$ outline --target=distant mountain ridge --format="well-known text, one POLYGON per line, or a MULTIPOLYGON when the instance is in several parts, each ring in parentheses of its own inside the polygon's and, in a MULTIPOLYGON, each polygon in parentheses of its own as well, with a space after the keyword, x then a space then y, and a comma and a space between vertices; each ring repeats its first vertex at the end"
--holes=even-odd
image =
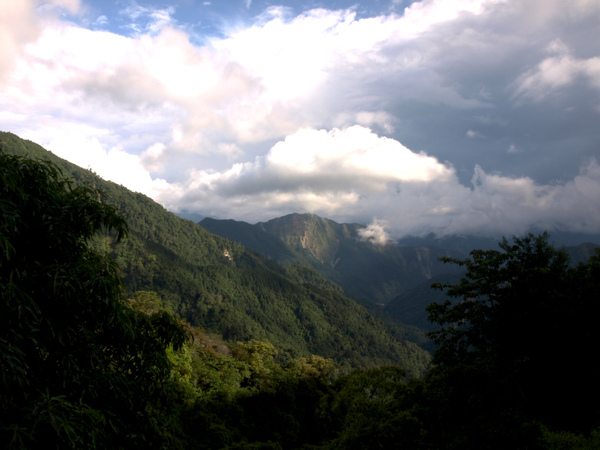
MULTIPOLYGON (((283 265, 301 264, 310 266, 322 275, 340 285, 346 294, 368 307, 374 304, 384 304, 383 312, 395 322, 428 330, 432 329, 425 307, 432 302, 444 302, 447 298, 443 292, 431 289, 432 281, 458 283, 463 272, 459 266, 441 263, 438 259, 442 255, 464 260, 472 249, 498 249, 498 239, 477 237, 453 236, 438 238, 433 236, 423 237, 410 237, 383 246, 375 245, 360 238, 359 231, 367 227, 359 224, 340 224, 313 214, 301 214, 295 213, 252 225, 241 221, 205 218, 199 224, 213 233, 239 243, 283 265)), ((597 244, 588 242, 579 245, 564 247, 570 256, 573 265, 586 261, 593 254, 597 244)), ((576 234, 557 233, 558 242, 576 242, 576 234)))
POLYGON ((384 245, 377 245, 361 238, 359 232, 367 227, 359 224, 343 224, 311 214, 295 213, 252 225, 241 221, 205 219, 198 223, 213 233, 239 243, 281 264, 308 264, 323 276, 339 284, 347 294, 355 298, 385 304, 404 292, 435 276, 458 273, 460 269, 443 264, 438 259, 443 256, 457 257, 466 256, 457 252, 436 247, 418 246, 400 246, 392 242, 384 245))
MULTIPOLYGON (((417 238, 387 245, 375 245, 360 238, 359 231, 366 227, 358 224, 342 224, 311 214, 292 214, 253 225, 233 220, 204 219, 199 224, 177 217, 147 197, 101 179, 89 170, 81 169, 55 156, 38 145, 9 133, 0 133, 0 148, 14 154, 49 160, 61 167, 67 177, 94 185, 105 192, 106 199, 118 207, 130 225, 131 237, 118 245, 109 235, 97 244, 111 252, 121 267, 128 291, 157 291, 168 306, 194 324, 231 340, 268 339, 291 356, 313 353, 365 367, 393 363, 405 366, 411 375, 420 373, 427 367, 428 355, 402 337, 410 334, 405 329, 387 325, 341 294, 340 285, 345 293, 373 311, 376 303, 386 303, 385 309, 396 321, 424 328, 428 324, 424 307, 432 300, 443 301, 443 293, 429 289, 431 281, 443 281, 446 276, 454 282, 462 271, 458 267, 441 263, 438 259, 441 255, 463 259, 470 244, 468 238, 425 239, 417 238), (453 249, 441 248, 450 242, 453 249)), ((596 244, 590 243, 567 249, 575 262, 587 260, 596 244)))
POLYGON ((339 253, 341 241, 358 238, 357 230, 365 227, 357 224, 340 224, 328 219, 312 214, 302 214, 294 213, 289 215, 273 219, 266 222, 259 222, 254 226, 277 238, 289 248, 308 258, 312 258, 324 266, 330 266, 333 270, 340 260, 339 253))
MULTIPOLYGON (((463 271, 457 266, 439 262, 441 256, 463 259, 474 249, 497 249, 500 238, 489 238, 472 236, 420 237, 408 237, 380 246, 361 238, 360 231, 367 227, 359 224, 343 224, 312 214, 294 213, 252 225, 241 221, 206 218, 198 223, 211 232, 241 244, 280 264, 287 265, 299 264, 310 266, 322 275, 340 285, 346 294, 361 302, 367 301, 377 304, 388 304, 404 294, 425 285, 433 279, 454 278, 463 271)), ((597 245, 593 243, 566 247, 574 264, 588 259, 597 245)), ((574 233, 555 233, 550 236, 558 247, 592 236, 578 235, 574 233)), ((422 317, 417 322, 423 324, 422 317)))
MULTIPOLYGON (((430 331, 437 328, 428 321, 428 314, 425 309, 428 305, 434 302, 441 303, 449 299, 444 292, 430 287, 432 282, 459 284, 462 275, 458 274, 447 274, 436 277, 413 288, 403 293, 385 305, 385 313, 396 322, 400 322, 414 326, 424 330, 430 331)), ((570 257, 570 262, 571 266, 576 266, 580 263, 587 262, 590 257, 595 254, 595 249, 600 245, 590 242, 586 242, 578 245, 562 247, 570 257)), ((498 245, 488 247, 491 249, 498 250, 498 245)))
POLYGON ((103 192, 102 201, 114 205, 128 222, 130 237, 118 243, 112 235, 99 236, 92 244, 100 251, 109 253, 119 263, 128 296, 140 290, 157 292, 167 308, 210 333, 216 333, 231 342, 268 339, 278 350, 282 360, 313 354, 333 359, 346 369, 394 364, 404 367, 410 376, 421 376, 428 367, 430 355, 416 344, 404 340, 402 329, 383 322, 352 300, 342 295, 340 288, 308 267, 294 265, 282 266, 232 241, 216 236, 192 221, 180 218, 146 196, 102 179, 89 170, 85 170, 57 157, 33 142, 24 140, 11 133, 0 132, 0 149, 6 153, 49 161, 61 169, 64 175, 78 184, 92 185, 103 192))

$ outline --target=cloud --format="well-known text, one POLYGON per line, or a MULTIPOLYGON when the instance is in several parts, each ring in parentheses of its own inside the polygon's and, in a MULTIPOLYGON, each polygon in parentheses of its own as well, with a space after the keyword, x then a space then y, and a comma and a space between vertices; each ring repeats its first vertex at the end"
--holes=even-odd
POLYGON ((59 12, 59 13, 63 10, 65 10, 72 14, 76 14, 80 8, 80 0, 57 0, 41 1, 39 0, 35 2, 39 5, 37 10, 59 12))
POLYGON ((262 220, 296 211, 309 211, 344 221, 371 223, 376 216, 393 238, 407 233, 510 232, 531 225, 592 230, 597 208, 589 199, 597 184, 600 55, 597 48, 600 13, 594 1, 486 0, 425 0, 413 3, 400 14, 388 13, 361 18, 355 10, 314 9, 295 14, 289 8, 269 7, 247 24, 225 26, 223 38, 205 38, 199 46, 180 21, 179 9, 146 7, 129 1, 120 16, 105 17, 92 26, 127 24, 120 34, 86 29, 60 18, 60 10, 76 14, 82 8, 77 1, 54 1, 51 8, 37 8, 38 1, 9 2, 0 18, 0 121, 12 131, 63 154, 115 180, 128 181, 113 169, 118 162, 131 171, 131 184, 174 210, 185 209, 226 218, 262 220))
POLYGON ((464 134, 467 136, 467 137, 472 139, 475 138, 486 138, 480 132, 470 129, 464 134))
POLYGON ((236 216, 259 220, 271 214, 281 215, 285 211, 306 211, 328 215, 339 213, 343 210, 359 203, 370 195, 386 191, 390 182, 407 183, 423 183, 434 180, 444 180, 454 176, 451 169, 425 154, 414 153, 395 140, 378 136, 363 126, 355 126, 344 129, 324 130, 303 129, 275 144, 267 154, 256 157, 253 162, 238 163, 223 172, 193 170, 188 193, 178 201, 183 209, 204 209, 204 214, 223 216, 225 208, 234 207, 236 216))
MULTIPOLYGON (((216 54, 209 48, 197 48, 191 45, 183 32, 166 27, 159 35, 130 38, 104 32, 96 32, 72 26, 46 27, 38 41, 28 47, 26 57, 19 59, 15 69, 12 73, 11 89, 5 92, 5 107, 30 116, 30 126, 37 125, 51 117, 59 117, 70 122, 95 123, 102 128, 109 128, 121 136, 123 148, 127 151, 140 153, 150 145, 167 139, 172 127, 178 125, 183 133, 178 142, 171 142, 173 148, 204 153, 219 150, 219 137, 230 132, 230 123, 226 118, 230 111, 235 118, 237 105, 246 100, 246 92, 254 92, 253 81, 239 67, 216 54), (124 141, 135 135, 146 135, 153 142, 131 148, 124 141), (205 134, 218 134, 212 141, 205 134), (198 148, 198 144, 206 143, 206 148, 198 148)), ((118 143, 104 141, 104 146, 118 143)))
POLYGON ((461 16, 469 14, 479 15, 483 13, 485 9, 496 4, 500 4, 505 3, 505 0, 460 0, 449 2, 442 0, 427 0, 425 1, 412 3, 408 8, 405 8, 402 20, 402 34, 407 37, 414 37, 438 25, 455 20, 461 16))
POLYGON ((396 121, 392 115, 384 111, 359 111, 355 112, 345 112, 338 114, 338 115, 333 122, 336 128, 347 127, 356 124, 370 128, 377 127, 383 130, 387 134, 392 134, 394 131, 394 124, 396 121))
POLYGON ((93 28, 98 28, 100 29, 106 26, 109 22, 107 16, 103 15, 101 15, 96 18, 96 20, 92 23, 93 28))
POLYGON ((594 159, 583 167, 575 180, 562 184, 541 186, 528 177, 514 178, 488 173, 476 166, 469 188, 459 182, 454 169, 424 154, 412 152, 395 140, 377 136, 365 127, 355 126, 341 130, 303 130, 274 145, 268 153, 251 163, 236 164, 224 172, 193 171, 191 180, 181 192, 187 192, 180 198, 162 198, 165 202, 206 215, 224 218, 231 216, 251 222, 264 220, 294 211, 315 213, 342 221, 360 221, 367 223, 378 217, 364 233, 363 238, 379 241, 388 235, 397 238, 407 235, 435 233, 439 235, 468 233, 488 235, 519 234, 534 226, 565 231, 594 232, 600 219, 600 208, 594 198, 600 194, 600 167, 594 159))
POLYGON ((0 64, 12 67, 12 63, 18 57, 20 52, 26 44, 33 42, 39 37, 45 23, 55 22, 62 11, 67 11, 75 15, 79 10, 80 6, 79 0, 48 0, 44 2, 37 0, 20 0, 7 2, 2 5, 2 15, 0 15, 0 47, 2 51, 0 55, 0 64))
MULTIPOLYGON (((554 230, 594 233, 600 220, 600 208, 595 200, 600 193, 600 167, 595 159, 591 159, 586 165, 582 166, 579 174, 572 181, 555 185, 539 185, 529 178, 514 179, 485 173, 480 168, 476 168, 473 180, 474 187, 470 205, 474 212, 473 219, 479 216, 482 223, 487 222, 487 228, 499 234, 511 229, 513 233, 521 233, 532 227, 554 230)), ((478 227, 475 223, 465 229, 478 227)), ((463 224, 458 223, 461 229, 463 224)))
POLYGON ((372 223, 367 226, 366 228, 358 230, 358 234, 360 239, 371 243, 375 245, 384 245, 390 241, 389 236, 385 230, 386 222, 374 219, 372 223))
POLYGON ((70 161, 83 168, 90 169, 103 178, 124 186, 135 192, 139 192, 152 197, 159 195, 164 189, 171 190, 162 179, 152 179, 149 172, 143 166, 139 156, 130 154, 117 147, 105 150, 97 138, 90 138, 76 129, 72 129, 63 134, 57 135, 47 144, 47 148, 60 157, 70 161))
POLYGON ((20 57, 25 45, 36 40, 42 31, 42 27, 40 19, 35 11, 35 5, 38 3, 33 0, 27 1, 16 1, 6 2, 2 6, 2 13, 0 16, 0 47, 2 50, 0 53, 0 81, 8 75, 13 68, 17 59, 20 57))
POLYGON ((519 153, 520 151, 514 144, 510 144, 510 145, 507 151, 509 153, 519 153))
POLYGON ((124 28, 132 31, 134 35, 147 34, 153 35, 157 34, 163 29, 173 23, 172 15, 176 12, 174 7, 160 8, 155 8, 143 6, 139 4, 134 0, 129 0, 128 4, 118 12, 126 22, 124 28))
MULTIPOLYGON (((57 23, 40 35, 20 63, 11 87, 21 95, 12 99, 12 105, 23 105, 23 95, 42 114, 56 116, 56 105, 61 105, 61 114, 103 122, 102 126, 121 129, 124 139, 133 133, 125 122, 138 124, 134 133, 154 134, 153 142, 137 147, 122 146, 125 151, 138 154, 157 141, 164 144, 162 168, 175 174, 182 152, 210 156, 215 169, 222 170, 231 160, 243 161, 258 154, 256 144, 282 139, 304 127, 321 128, 345 127, 360 123, 403 141, 413 134, 423 148, 442 159, 465 158, 457 149, 441 144, 451 132, 447 119, 431 132, 444 108, 451 110, 454 119, 464 121, 464 130, 475 130, 492 139, 500 130, 478 130, 472 122, 474 116, 483 117, 500 93, 506 96, 506 85, 486 85, 505 71, 508 83, 523 75, 522 65, 518 71, 510 70, 515 51, 528 44, 519 35, 532 28, 531 19, 513 2, 493 0, 468 0, 453 2, 427 0, 413 3, 400 15, 391 14, 358 19, 354 10, 315 9, 293 16, 288 8, 270 7, 251 26, 230 28, 225 39, 213 39, 202 47, 191 44, 189 35, 177 26, 172 9, 152 9, 130 1, 122 12, 128 23, 135 23, 139 32, 127 37, 105 32, 84 30, 67 23, 57 23), (502 25, 516 21, 516 30, 507 40, 502 25), (183 130, 178 142, 169 138, 173 125, 183 130)), ((589 57, 585 71, 593 80, 594 60, 589 57)), ((555 17, 558 13, 554 2, 544 14, 555 17)), ((509 123, 500 111, 495 110, 496 119, 509 123)), ((578 3, 571 8, 585 11, 578 3)), ((482 162, 469 160, 469 167, 482 162)), ((116 142, 102 142, 109 147, 116 142)))
MULTIPOLYGON (((220 156, 224 162, 243 157, 248 144, 283 138, 303 127, 317 126, 329 112, 319 108, 320 83, 336 70, 344 70, 345 64, 386 63, 373 49, 390 37, 395 29, 394 18, 384 17, 356 20, 353 11, 312 10, 289 20, 281 9, 270 9, 264 16, 260 25, 233 32, 229 38, 201 47, 191 45, 188 34, 172 27, 169 20, 154 22, 157 27, 140 29, 141 33, 130 37, 83 29, 65 23, 46 28, 19 63, 13 74, 11 104, 30 116, 33 122, 59 114, 71 121, 93 121, 127 139, 133 134, 154 136, 135 148, 121 142, 125 151, 139 154, 158 142, 166 145, 160 162, 155 154, 154 169, 165 169, 183 153, 220 156), (181 138, 176 141, 168 137, 174 125, 181 129, 181 138)), ((356 123, 368 126, 378 126, 387 133, 394 130, 394 117, 386 111, 342 107, 328 126, 346 126, 356 123)), ((133 23, 146 18, 169 17, 170 11, 151 10, 131 1, 123 12, 133 23)), ((118 143, 105 141, 103 145, 110 147, 118 143)))
POLYGON ((525 72, 518 78, 516 91, 517 95, 530 97, 539 100, 561 89, 572 85, 577 81, 583 81, 596 90, 600 90, 600 57, 580 58, 573 57, 564 43, 559 40, 554 40, 548 46, 548 51, 557 55, 545 59, 533 68, 525 72))

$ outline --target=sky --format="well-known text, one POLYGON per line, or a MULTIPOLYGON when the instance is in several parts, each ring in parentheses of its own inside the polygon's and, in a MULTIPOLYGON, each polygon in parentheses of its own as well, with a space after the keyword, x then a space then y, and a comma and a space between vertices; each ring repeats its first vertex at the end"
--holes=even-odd
POLYGON ((144 193, 177 214, 259 222, 295 212, 309 212, 341 222, 369 225, 364 237, 378 241, 410 235, 473 234, 487 236, 520 234, 530 229, 600 234, 600 1, 596 0, 305 0, 162 0, 0 0, 0 129, 38 143, 59 156, 133 190, 144 193))

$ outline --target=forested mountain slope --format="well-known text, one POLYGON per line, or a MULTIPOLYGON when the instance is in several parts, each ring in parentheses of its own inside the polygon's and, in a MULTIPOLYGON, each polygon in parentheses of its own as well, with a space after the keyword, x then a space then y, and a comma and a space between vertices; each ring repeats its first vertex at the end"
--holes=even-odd
POLYGON ((370 367, 383 364, 397 364, 406 368, 410 376, 419 376, 428 367, 429 355, 415 344, 401 340, 401 330, 384 324, 356 303, 342 295, 338 287, 309 268, 295 266, 283 267, 229 240, 213 235, 193 222, 177 217, 147 197, 101 179, 90 171, 81 169, 51 154, 35 143, 23 140, 10 133, 0 133, 0 146, 5 152, 52 161, 77 183, 89 183, 105 193, 105 202, 115 205, 126 220, 130 230, 129 238, 118 243, 110 233, 98 240, 97 246, 110 253, 119 264, 130 296, 137 291, 156 291, 167 306, 194 325, 219 334, 231 341, 268 338, 279 350, 282 358, 316 354, 333 359, 345 367, 370 367))
POLYGON ((360 238, 360 231, 366 227, 358 224, 342 224, 311 214, 292 214, 252 225, 240 221, 205 219, 199 223, 211 232, 244 245, 282 264, 308 264, 325 277, 332 280, 341 286, 346 294, 357 299, 366 299, 374 303, 387 303, 403 293, 440 274, 457 274, 461 269, 440 263, 439 258, 445 256, 464 256, 457 252, 432 246, 400 246, 393 242, 381 245, 360 238))
MULTIPOLYGON (((566 251, 554 248, 547 233, 500 241, 498 250, 474 250, 468 259, 445 259, 467 269, 459 281, 440 285, 453 300, 430 304, 426 309, 439 328, 431 334, 437 347, 432 366, 423 377, 408 380, 399 366, 383 366, 341 374, 333 361, 315 355, 291 358, 317 347, 354 367, 376 365, 391 358, 407 363, 418 362, 417 354, 402 359, 406 347, 363 309, 341 295, 339 289, 311 269, 294 266, 283 268, 214 236, 212 247, 197 252, 208 264, 195 263, 196 251, 177 253, 178 240, 190 244, 190 232, 199 245, 212 236, 203 231, 195 234, 166 214, 161 222, 138 211, 147 227, 135 225, 125 247, 119 247, 128 234, 126 222, 104 192, 66 181, 54 165, 0 152, 0 367, 0 447, 4 448, 319 449, 379 448, 444 449, 600 449, 599 368, 593 356, 600 338, 596 323, 599 312, 600 249, 581 264, 594 245, 579 246, 572 261, 566 251), (263 340, 230 343, 182 321, 166 308, 157 293, 137 290, 148 285, 159 289, 172 307, 206 325, 228 329, 230 333, 266 335, 280 347, 263 340), (113 255, 122 260, 129 291, 125 298, 113 255), (286 349, 282 329, 287 336, 303 336, 286 349), (158 231, 163 228, 178 232, 167 238, 158 231), (381 339, 390 344, 387 354, 380 345, 381 339)), ((17 145, 17 152, 31 144, 10 135, 0 135, 1 146, 17 145)), ((132 214, 125 189, 119 208, 132 214)), ((114 189, 92 176, 91 182, 114 189)))
MULTIPOLYGON (((442 303, 447 299, 445 293, 441 290, 431 288, 432 282, 458 284, 460 279, 463 274, 458 273, 454 274, 446 274, 435 277, 420 285, 401 294, 390 302, 385 305, 384 309, 385 313, 395 321, 414 326, 427 331, 438 329, 437 325, 433 324, 429 321, 428 314, 426 307, 433 302, 442 303)), ((563 247, 563 250, 569 255, 571 267, 576 267, 578 264, 587 262, 591 256, 593 256, 598 245, 593 243, 585 243, 575 246, 563 247)))

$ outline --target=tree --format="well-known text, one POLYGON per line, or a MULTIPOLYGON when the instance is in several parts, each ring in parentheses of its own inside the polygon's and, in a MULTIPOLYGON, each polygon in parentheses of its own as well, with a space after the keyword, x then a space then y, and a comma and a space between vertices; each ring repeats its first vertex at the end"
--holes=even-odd
MULTIPOLYGON (((535 236, 530 234, 523 238, 515 238, 512 245, 504 238, 500 244, 501 251, 474 250, 467 260, 444 259, 466 267, 466 276, 456 285, 445 285, 448 295, 459 300, 429 305, 430 320, 443 328, 430 334, 438 347, 433 358, 434 368, 429 377, 430 392, 437 409, 444 417, 438 419, 440 436, 469 436, 469 442, 480 448, 522 448, 535 447, 538 438, 537 423, 543 423, 555 429, 585 432, 600 424, 598 402, 600 395, 596 377, 600 374, 593 356, 599 342, 600 334, 595 322, 599 312, 598 283, 599 266, 598 255, 576 268, 570 268, 567 253, 550 246, 548 233, 535 236)), ((457 438, 456 448, 466 445, 457 438)))
POLYGON ((342 449, 364 449, 368 448, 397 449, 414 449, 427 448, 425 444, 426 432, 420 419, 414 414, 418 406, 420 382, 416 380, 406 381, 406 372, 397 366, 384 366, 379 368, 355 371, 338 379, 334 384, 335 392, 331 395, 329 416, 332 420, 331 429, 338 430, 338 435, 332 441, 329 448, 342 449))
POLYGON ((175 411, 170 407, 170 366, 166 352, 168 345, 179 348, 187 336, 177 319, 164 311, 148 315, 131 307, 123 298, 117 265, 105 255, 92 250, 89 243, 99 233, 112 233, 117 241, 127 236, 127 225, 114 208, 108 205, 100 192, 88 186, 74 187, 53 164, 4 154, 0 151, 0 358, 2 370, 0 381, 0 447, 29 448, 43 444, 45 448, 122 447, 127 448, 161 446, 173 441, 177 423, 175 411))

